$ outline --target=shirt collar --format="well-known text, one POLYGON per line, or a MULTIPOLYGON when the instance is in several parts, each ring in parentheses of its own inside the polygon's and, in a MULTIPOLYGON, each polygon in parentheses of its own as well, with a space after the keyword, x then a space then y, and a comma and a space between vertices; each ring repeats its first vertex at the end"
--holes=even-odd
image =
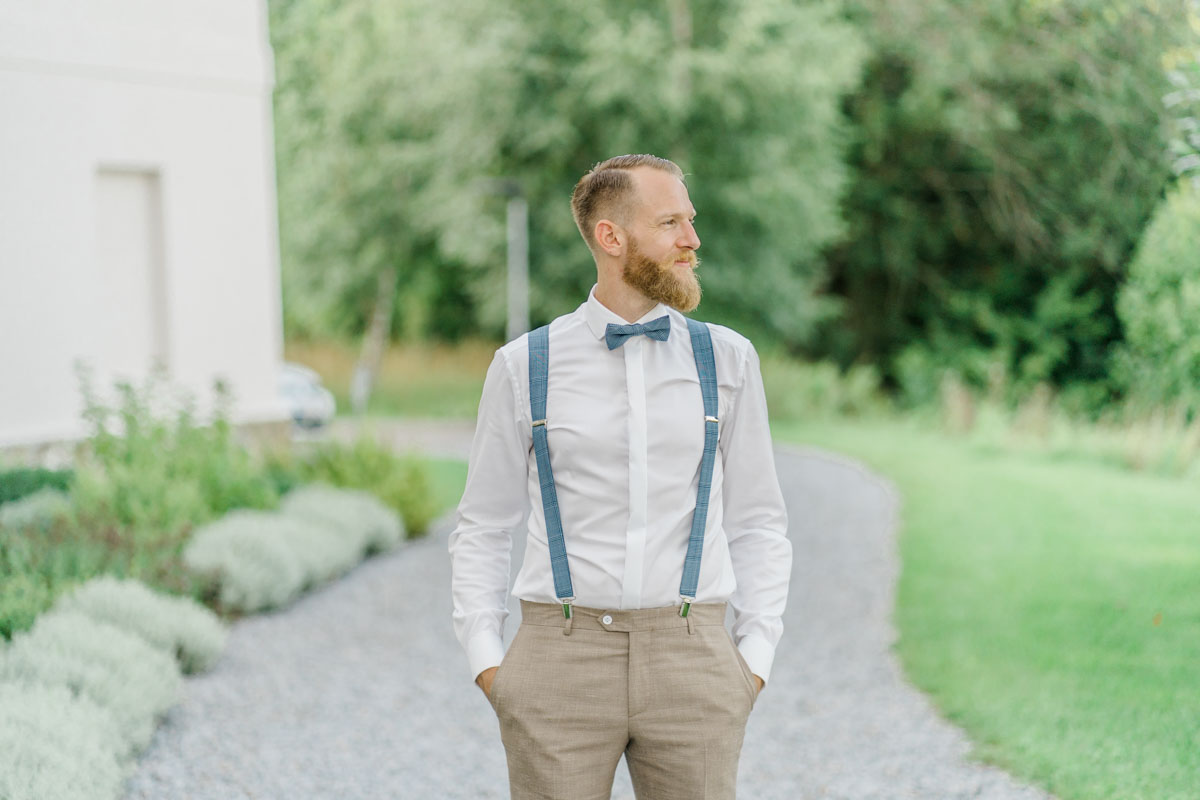
MULTIPOLYGON (((587 299, 583 305, 583 313, 589 329, 597 339, 604 339, 606 328, 608 324, 624 325, 629 323, 596 299, 595 294, 598 285, 594 285, 591 290, 587 299)), ((679 314, 663 303, 658 303, 649 311, 635 322, 644 323, 667 314, 671 319, 673 327, 677 327, 677 321, 675 317, 679 314)))

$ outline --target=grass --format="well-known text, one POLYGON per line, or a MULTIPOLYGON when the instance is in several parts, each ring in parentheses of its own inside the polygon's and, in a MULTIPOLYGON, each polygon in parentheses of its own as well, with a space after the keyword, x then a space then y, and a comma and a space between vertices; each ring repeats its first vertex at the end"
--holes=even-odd
POLYGON ((902 569, 897 601, 898 651, 909 677, 932 698, 948 718, 967 729, 981 757, 1045 787, 1065 800, 1167 800, 1196 797, 1200 770, 1200 542, 1195 514, 1200 495, 1191 481, 1130 472, 1109 465, 983 448, 897 422, 851 423, 778 425, 777 438, 828 447, 862 459, 896 482, 903 498, 902 569))
MULTIPOLYGON (((486 372, 497 346, 494 342, 471 341, 456 345, 428 344, 392 345, 385 353, 368 408, 368 414, 422 417, 475 418, 486 372)), ((288 341, 285 347, 285 359, 306 365, 318 372, 336 399, 340 414, 349 411, 349 388, 357 356, 357 345, 337 342, 308 342, 288 341)))

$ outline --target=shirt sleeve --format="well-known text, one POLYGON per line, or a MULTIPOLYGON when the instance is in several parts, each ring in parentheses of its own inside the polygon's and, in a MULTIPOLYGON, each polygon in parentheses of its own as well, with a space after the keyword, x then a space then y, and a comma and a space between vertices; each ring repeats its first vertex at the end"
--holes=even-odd
POLYGON ((782 615, 786 605, 792 560, 792 546, 787 537, 788 518, 778 480, 773 453, 759 358, 751 344, 743 365, 743 379, 723 430, 722 443, 724 526, 737 587, 729 600, 734 613, 733 638, 752 672, 767 682, 777 646, 783 630, 782 615))
POLYGON ((523 523, 528 513, 527 480, 527 458, 532 435, 525 429, 516 410, 517 397, 506 355, 498 350, 488 370, 482 393, 464 493, 457 508, 455 529, 449 536, 454 629, 459 642, 465 648, 472 677, 500 663, 504 655, 503 630, 508 615, 507 602, 513 532, 523 523))

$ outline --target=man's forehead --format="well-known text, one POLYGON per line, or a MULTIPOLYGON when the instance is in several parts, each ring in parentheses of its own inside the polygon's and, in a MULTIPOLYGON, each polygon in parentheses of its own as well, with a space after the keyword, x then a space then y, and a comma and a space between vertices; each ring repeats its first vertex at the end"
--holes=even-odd
POLYGON ((647 167, 630 170, 637 186, 637 193, 644 213, 655 215, 684 214, 690 216, 695 214, 685 184, 675 176, 665 171, 647 167))

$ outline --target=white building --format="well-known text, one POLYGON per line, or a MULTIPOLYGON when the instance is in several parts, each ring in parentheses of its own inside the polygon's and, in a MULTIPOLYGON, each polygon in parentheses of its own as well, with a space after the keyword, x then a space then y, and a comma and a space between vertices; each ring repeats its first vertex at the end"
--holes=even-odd
POLYGON ((0 0, 0 448, 76 438, 86 432, 74 362, 81 358, 92 366, 98 388, 111 387, 114 376, 140 379, 156 358, 166 366, 172 382, 193 392, 204 409, 215 377, 223 376, 234 389, 236 423, 275 423, 287 418, 275 386, 282 355, 282 331, 271 103, 273 71, 265 0, 0 0))

